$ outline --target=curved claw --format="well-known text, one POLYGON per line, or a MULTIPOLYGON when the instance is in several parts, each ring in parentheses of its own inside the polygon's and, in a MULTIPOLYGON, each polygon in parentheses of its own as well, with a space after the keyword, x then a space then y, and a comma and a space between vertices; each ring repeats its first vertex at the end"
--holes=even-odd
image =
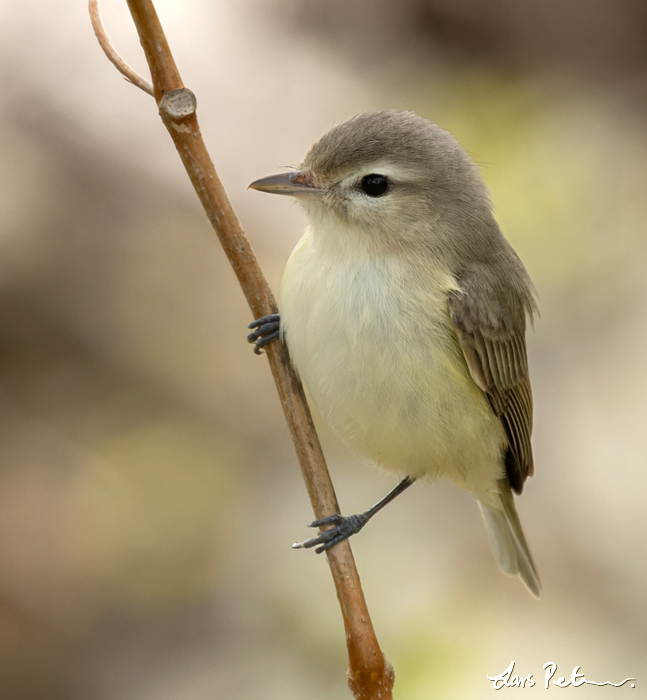
POLYGON ((252 333, 248 334, 247 339, 249 343, 255 344, 254 353, 261 354, 262 348, 280 336, 280 314, 272 314, 261 317, 249 324, 248 328, 255 329, 252 333))
POLYGON ((318 555, 346 539, 359 532, 364 526, 370 517, 363 513, 345 517, 337 514, 316 520, 309 525, 311 527, 318 527, 328 525, 334 525, 334 527, 323 531, 316 537, 312 538, 300 543, 294 543, 292 548, 310 548, 320 545, 315 550, 318 555))

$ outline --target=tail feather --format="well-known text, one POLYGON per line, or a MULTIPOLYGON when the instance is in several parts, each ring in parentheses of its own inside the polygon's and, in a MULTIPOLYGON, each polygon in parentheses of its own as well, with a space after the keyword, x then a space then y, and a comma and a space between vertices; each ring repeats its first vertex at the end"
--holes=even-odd
POLYGON ((541 584, 520 523, 509 484, 502 480, 499 484, 499 494, 491 494, 494 498, 494 502, 485 503, 478 501, 486 526, 490 542, 498 564, 502 571, 510 576, 519 576, 531 594, 538 598, 541 598, 541 584))

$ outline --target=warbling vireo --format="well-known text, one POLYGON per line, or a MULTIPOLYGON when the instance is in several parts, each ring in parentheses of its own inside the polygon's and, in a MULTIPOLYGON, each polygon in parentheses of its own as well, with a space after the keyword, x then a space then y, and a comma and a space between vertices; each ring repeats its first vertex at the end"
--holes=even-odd
POLYGON ((470 157, 447 131, 410 112, 385 111, 362 114, 330 131, 312 147, 300 168, 252 182, 251 189, 293 196, 305 208, 310 224, 290 256, 281 279, 278 301, 280 314, 254 321, 249 339, 259 349, 279 335, 287 344, 291 359, 322 415, 336 433, 360 455, 406 478, 384 499, 361 515, 316 520, 313 526, 334 526, 298 547, 318 546, 318 553, 359 531, 369 518, 420 477, 445 477, 477 498, 499 567, 508 575, 518 575, 533 595, 540 596, 540 582, 515 509, 512 492, 520 493, 533 468, 531 445, 532 401, 525 342, 526 321, 536 309, 532 283, 521 261, 503 236, 493 216, 489 193, 470 157))

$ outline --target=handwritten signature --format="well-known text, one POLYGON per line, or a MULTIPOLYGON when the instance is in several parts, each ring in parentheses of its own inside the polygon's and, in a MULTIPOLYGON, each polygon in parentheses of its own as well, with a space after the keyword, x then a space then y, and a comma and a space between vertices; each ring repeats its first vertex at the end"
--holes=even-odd
MULTIPOLYGON (((552 680, 557 670, 557 665, 553 662, 548 662, 543 665, 545 672, 544 685, 547 690, 551 681, 553 685, 562 688, 570 686, 577 687, 586 684, 601 686, 609 685, 616 687, 620 687, 630 681, 635 681, 635 678, 628 678, 619 683, 614 683, 607 681, 601 683, 589 680, 583 674, 579 672, 580 666, 579 665, 574 668, 569 679, 559 676, 556 680, 552 680)), ((507 687, 532 687, 536 684, 532 673, 522 677, 516 674, 513 674, 515 663, 513 660, 506 670, 496 676, 492 676, 486 675, 488 679, 493 682, 493 688, 497 690, 507 687)), ((630 687, 634 688, 636 684, 632 683, 630 687)))

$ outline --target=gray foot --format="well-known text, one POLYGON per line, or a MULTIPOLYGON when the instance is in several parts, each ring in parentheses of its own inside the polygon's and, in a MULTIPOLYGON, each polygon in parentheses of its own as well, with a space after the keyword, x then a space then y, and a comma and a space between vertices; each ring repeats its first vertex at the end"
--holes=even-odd
POLYGON ((280 319, 280 314, 272 314, 261 317, 249 324, 248 328, 255 329, 252 333, 248 334, 247 338, 248 342, 255 345, 254 350, 254 354, 261 354, 262 348, 279 337, 280 319))
POLYGON ((333 515, 310 523, 309 527, 318 527, 328 525, 334 525, 335 527, 324 531, 316 537, 303 542, 293 544, 293 548, 310 548, 319 545, 315 551, 319 554, 327 550, 346 539, 357 533, 364 527, 370 516, 363 513, 346 517, 339 515, 333 515))

